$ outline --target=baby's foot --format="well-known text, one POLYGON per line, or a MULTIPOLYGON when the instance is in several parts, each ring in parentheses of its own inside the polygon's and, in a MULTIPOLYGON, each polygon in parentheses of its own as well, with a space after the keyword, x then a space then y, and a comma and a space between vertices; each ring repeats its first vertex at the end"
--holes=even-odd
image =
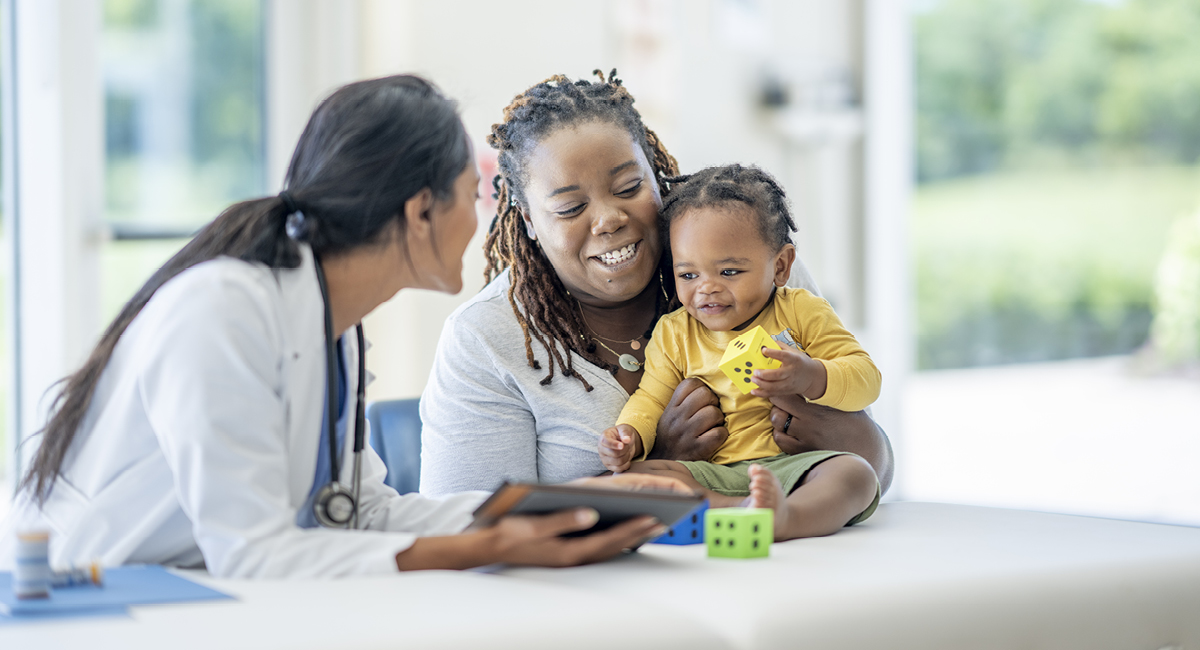
POLYGON ((751 494, 744 502, 745 507, 760 508, 769 508, 774 510, 774 536, 776 541, 781 541, 786 537, 782 534, 787 528, 789 512, 785 495, 781 484, 773 472, 760 465, 751 465, 749 469, 751 494))

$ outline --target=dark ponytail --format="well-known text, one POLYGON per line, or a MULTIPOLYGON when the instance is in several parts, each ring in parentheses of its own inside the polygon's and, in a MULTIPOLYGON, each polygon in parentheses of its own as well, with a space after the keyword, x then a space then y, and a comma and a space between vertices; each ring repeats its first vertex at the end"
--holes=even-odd
POLYGON ((404 221, 398 218, 406 201, 427 187, 438 200, 449 200, 455 181, 470 162, 470 146, 454 102, 442 96, 432 84, 418 77, 403 75, 357 82, 338 89, 315 109, 297 145, 285 179, 286 191, 279 196, 248 200, 231 206, 207 225, 140 288, 109 326, 81 369, 60 381, 34 462, 21 483, 40 504, 48 497, 77 432, 89 408, 96 386, 121 336, 161 286, 194 265, 223 256, 280 268, 296 268, 301 259, 298 241, 308 242, 317 256, 332 255, 381 241, 394 226, 402 237, 404 221), (303 218, 294 219, 290 238, 286 219, 297 211, 303 218))

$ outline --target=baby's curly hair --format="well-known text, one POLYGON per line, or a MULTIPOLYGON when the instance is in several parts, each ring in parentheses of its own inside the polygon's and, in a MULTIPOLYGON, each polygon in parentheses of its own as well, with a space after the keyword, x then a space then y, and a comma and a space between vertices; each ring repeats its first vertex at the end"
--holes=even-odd
MULTIPOLYGON (((656 134, 644 125, 631 95, 616 76, 615 68, 607 77, 598 69, 594 73, 600 81, 572 80, 558 74, 522 92, 505 108, 502 122, 494 125, 486 142, 498 152, 498 173, 492 181, 498 206, 484 245, 486 258, 485 280, 489 282, 506 269, 510 270, 509 302, 524 333, 528 364, 532 369, 541 369, 530 346, 534 337, 546 349, 551 365, 541 384, 550 384, 557 366, 565 375, 578 379, 589 392, 593 387, 574 369, 570 352, 614 373, 617 367, 604 361, 596 352, 596 346, 587 335, 582 316, 548 260, 526 232, 522 212, 529 210, 524 191, 528 181, 527 158, 535 146, 547 135, 559 128, 594 121, 609 122, 629 132, 652 166, 661 194, 665 195, 669 187, 666 179, 680 173, 675 159, 666 151, 656 134), (518 300, 525 310, 518 309, 518 300)), ((663 289, 673 292, 673 285, 663 289)))
POLYGON ((735 164, 707 168, 693 174, 668 178, 672 192, 665 198, 660 221, 664 242, 669 241, 670 223, 691 209, 714 207, 732 207, 739 203, 750 207, 758 218, 757 225, 762 240, 777 251, 792 241, 789 234, 797 229, 790 211, 788 199, 783 189, 772 176, 758 167, 735 164))

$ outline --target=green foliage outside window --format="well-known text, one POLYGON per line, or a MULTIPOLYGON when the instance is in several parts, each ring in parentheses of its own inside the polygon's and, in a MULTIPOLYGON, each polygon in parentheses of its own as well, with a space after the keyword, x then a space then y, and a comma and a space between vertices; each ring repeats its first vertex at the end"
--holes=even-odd
POLYGON ((248 0, 104 0, 104 24, 106 152, 106 216, 111 222, 175 223, 199 227, 232 202, 261 195, 266 187, 264 114, 265 90, 263 39, 264 2, 248 0))
POLYGON ((1046 156, 1057 159, 1067 154, 1074 164, 1102 161, 1149 161, 1195 164, 1200 153, 1200 0, 1130 0, 1108 3, 1085 0, 944 0, 915 17, 915 46, 917 73, 917 169, 920 182, 997 170, 1046 156))
POLYGON ((1155 363, 1169 367, 1200 364, 1200 208, 1194 214, 1180 219, 1172 226, 1167 246, 1156 276, 1156 293, 1157 309, 1152 327, 1152 351, 1155 363))
POLYGON ((1143 346, 1155 317, 1154 278, 1172 221, 1195 206, 1200 181, 1200 0, 945 0, 927 3, 914 17, 916 72, 916 157, 918 181, 912 227, 918 303, 918 367, 947 368, 1125 353, 1143 346))

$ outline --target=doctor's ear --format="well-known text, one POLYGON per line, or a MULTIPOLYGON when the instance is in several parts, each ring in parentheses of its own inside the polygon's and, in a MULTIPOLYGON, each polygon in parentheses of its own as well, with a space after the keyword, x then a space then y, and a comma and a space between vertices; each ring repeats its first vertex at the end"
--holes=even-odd
POLYGON ((406 200, 403 208, 404 230, 409 236, 427 236, 432 227, 432 212, 434 205, 434 197, 430 188, 424 188, 407 200, 406 200))
POLYGON ((404 203, 404 216, 409 223, 419 218, 424 219, 428 221, 431 217, 434 201, 433 193, 430 188, 423 188, 404 203))

